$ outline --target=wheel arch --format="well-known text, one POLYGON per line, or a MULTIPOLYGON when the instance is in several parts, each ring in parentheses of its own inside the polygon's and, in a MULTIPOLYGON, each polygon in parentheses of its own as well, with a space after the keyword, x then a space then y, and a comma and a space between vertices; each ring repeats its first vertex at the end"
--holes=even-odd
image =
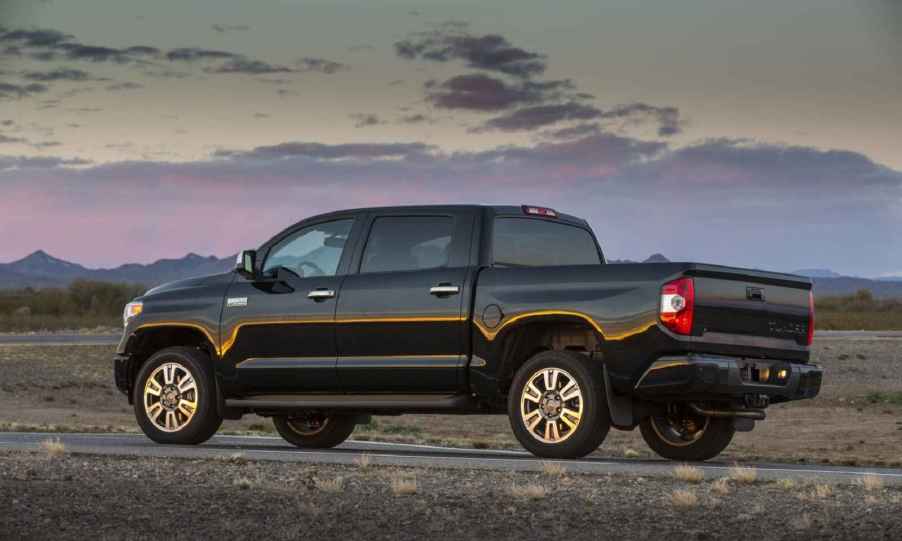
POLYGON ((156 352, 169 347, 185 347, 198 349, 204 352, 211 361, 218 358, 217 350, 208 332, 197 326, 184 324, 166 324, 140 327, 133 332, 126 345, 125 351, 129 357, 128 379, 129 383, 128 400, 132 404, 134 387, 137 376, 142 367, 156 352))

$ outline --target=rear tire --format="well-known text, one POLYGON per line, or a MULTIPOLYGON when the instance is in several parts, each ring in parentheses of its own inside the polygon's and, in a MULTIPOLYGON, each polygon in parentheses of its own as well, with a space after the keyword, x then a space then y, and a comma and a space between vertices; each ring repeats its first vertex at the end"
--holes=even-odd
POLYGON ((197 349, 186 347, 170 347, 155 353, 140 369, 133 390, 134 409, 137 421, 145 435, 157 443, 170 444, 199 444, 213 436, 222 424, 222 417, 218 414, 216 388, 208 356, 197 349))
POLYGON ((287 416, 279 416, 273 417, 274 426, 280 435, 287 441, 300 448, 332 448, 344 442, 352 433, 356 425, 355 416, 340 415, 310 414, 302 416, 291 417, 287 416))
POLYGON ((508 409, 509 419, 514 435, 527 450, 539 457, 564 459, 583 457, 599 447, 610 429, 610 417, 605 395, 600 367, 592 365, 584 355, 568 351, 545 351, 529 359, 516 373, 508 398, 508 409))
POLYGON ((671 406, 669 414, 647 417, 640 422, 640 432, 648 445, 657 455, 671 460, 688 461, 703 461, 716 457, 730 444, 735 432, 732 419, 724 418, 701 417, 690 413, 678 406, 671 406))

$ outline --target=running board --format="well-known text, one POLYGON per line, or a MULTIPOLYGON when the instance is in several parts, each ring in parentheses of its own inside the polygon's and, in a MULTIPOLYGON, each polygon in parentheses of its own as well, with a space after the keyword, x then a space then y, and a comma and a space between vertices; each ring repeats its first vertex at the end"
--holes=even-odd
POLYGON ((450 395, 432 395, 414 394, 410 395, 394 394, 324 394, 320 395, 304 394, 302 395, 258 395, 235 399, 226 399, 225 403, 228 408, 238 408, 257 411, 292 411, 313 409, 365 411, 385 411, 419 413, 438 412, 451 410, 468 411, 476 409, 476 405, 469 395, 462 394, 450 395))

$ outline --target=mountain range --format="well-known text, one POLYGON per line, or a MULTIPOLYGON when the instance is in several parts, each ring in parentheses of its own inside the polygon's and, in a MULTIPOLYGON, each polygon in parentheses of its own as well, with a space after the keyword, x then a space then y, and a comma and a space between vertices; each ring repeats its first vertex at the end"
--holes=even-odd
MULTIPOLYGON (((127 264, 107 269, 92 269, 51 256, 41 249, 20 260, 0 265, 0 289, 63 287, 77 279, 85 279, 98 281, 141 284, 149 287, 184 278, 226 272, 233 268, 235 256, 220 258, 213 256, 202 256, 192 253, 177 259, 162 259, 149 264, 127 264)), ((819 296, 849 295, 861 289, 869 289, 876 298, 902 297, 902 277, 873 279, 844 276, 827 269, 812 268, 798 270, 793 273, 810 277, 815 283, 815 291, 819 296)), ((670 262, 663 254, 655 253, 641 262, 647 263, 670 262)), ((637 262, 623 259, 607 261, 614 264, 637 262)))

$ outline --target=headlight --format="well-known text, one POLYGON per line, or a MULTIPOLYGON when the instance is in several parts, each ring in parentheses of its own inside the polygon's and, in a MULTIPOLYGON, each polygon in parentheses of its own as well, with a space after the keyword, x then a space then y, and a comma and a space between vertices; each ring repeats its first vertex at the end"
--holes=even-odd
POLYGON ((128 303, 125 307, 123 315, 123 322, 126 326, 130 320, 135 317, 142 313, 143 309, 143 302, 136 301, 128 303))

